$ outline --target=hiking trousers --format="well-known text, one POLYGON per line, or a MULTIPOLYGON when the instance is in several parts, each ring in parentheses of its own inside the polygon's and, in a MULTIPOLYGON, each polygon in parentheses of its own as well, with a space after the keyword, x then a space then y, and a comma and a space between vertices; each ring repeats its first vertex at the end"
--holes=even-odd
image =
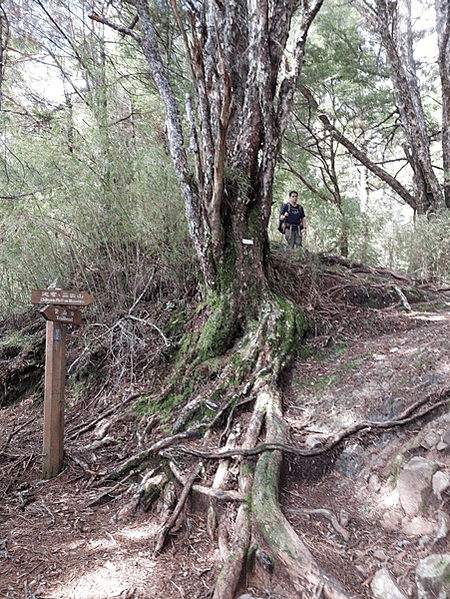
POLYGON ((295 232, 290 228, 286 228, 284 235, 285 235, 285 239, 287 246, 291 249, 302 246, 302 233, 299 227, 295 232))

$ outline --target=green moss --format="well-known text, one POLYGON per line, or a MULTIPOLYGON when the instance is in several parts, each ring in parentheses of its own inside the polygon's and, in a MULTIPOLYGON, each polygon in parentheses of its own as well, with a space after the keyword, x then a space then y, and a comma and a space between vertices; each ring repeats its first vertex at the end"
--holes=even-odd
POLYGON ((229 298, 225 295, 221 296, 211 295, 210 300, 211 314, 206 322, 203 326, 196 348, 198 358, 201 362, 223 354, 228 348, 236 330, 235 315, 230 304, 229 298))
MULTIPOLYGON (((310 358, 314 355, 314 349, 310 347, 308 347, 304 345, 300 345, 297 349, 297 357, 302 360, 306 360, 310 358)), ((325 360, 325 356, 320 360, 325 360)))
POLYGON ((276 296, 275 300, 278 306, 280 312, 280 316, 277 321, 275 330, 269 339, 270 344, 275 355, 279 356, 280 362, 283 362, 286 357, 290 357, 296 354, 297 349, 305 337, 308 330, 308 326, 303 311, 297 306, 281 297, 276 296))
POLYGON ((252 475, 252 470, 248 464, 249 463, 243 462, 241 465, 241 471, 243 475, 243 476, 247 476, 252 475))
POLYGON ((167 302, 164 320, 163 329, 166 336, 173 338, 179 336, 187 321, 186 305, 184 301, 178 299, 174 299, 167 302))
POLYGON ((133 407, 134 411, 140 416, 158 414, 163 421, 167 417, 173 407, 180 404, 184 399, 184 395, 180 394, 170 393, 160 398, 151 400, 150 398, 141 398, 133 407))
POLYGON ((223 257, 223 262, 220 263, 218 271, 219 277, 220 289, 223 291, 232 287, 236 277, 236 242, 230 231, 227 235, 226 245, 223 257))
POLYGON ((376 298, 374 298, 369 295, 369 296, 367 299, 367 304, 369 308, 373 308, 374 309, 378 308, 378 299, 376 298))

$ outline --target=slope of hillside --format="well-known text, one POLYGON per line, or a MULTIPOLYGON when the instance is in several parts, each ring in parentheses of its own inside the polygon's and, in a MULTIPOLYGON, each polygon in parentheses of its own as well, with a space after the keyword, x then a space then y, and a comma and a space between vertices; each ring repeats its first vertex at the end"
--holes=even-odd
MULTIPOLYGON (((327 255, 293 262, 282 255, 276 257, 276 272, 286 294, 300 303, 306 312, 312 335, 299 343, 299 355, 282 380, 285 417, 289 427, 292 451, 285 450, 281 498, 284 513, 318 562, 358 597, 374 597, 373 582, 384 567, 406 597, 416 597, 415 567, 426 555, 450 553, 447 533, 450 528, 450 419, 447 406, 450 395, 450 294, 380 269, 371 269, 327 255), (425 469, 429 464, 429 482, 422 470, 419 500, 413 490, 418 486, 407 468, 412 461, 425 469)), ((216 503, 216 516, 222 525, 213 529, 209 512, 212 501, 204 489, 213 485, 217 459, 200 459, 179 449, 169 454, 170 444, 158 454, 156 450, 115 478, 118 467, 176 433, 182 405, 168 415, 143 413, 141 399, 154 392, 154 381, 162 377, 159 370, 134 384, 118 385, 108 394, 103 381, 88 397, 70 392, 66 409, 65 458, 63 473, 50 481, 41 480, 42 392, 34 387, 21 401, 0 409, 0 595, 8 598, 71 599, 211 597, 215 581, 229 552, 227 523, 232 527, 239 497, 233 495, 239 455, 229 459, 224 489, 231 494, 216 503), (183 478, 201 462, 203 467, 162 549, 155 554, 156 538, 182 491, 183 478), (142 477, 145 466, 149 483, 144 491, 142 477)), ((282 567, 267 553, 263 539, 250 549, 247 573, 238 594, 257 598, 290 599, 296 596, 284 583, 282 567)), ((178 438, 172 443, 206 451, 239 440, 248 422, 249 408, 243 401, 226 429, 226 418, 203 438, 178 438)), ((206 369, 200 378, 205 397, 214 400, 215 375, 206 369)), ((3 359, 2 381, 10 374, 13 357, 3 359)), ((70 348, 70 361, 74 364, 85 349, 70 348)), ((248 457, 250 469, 256 458, 248 457)))

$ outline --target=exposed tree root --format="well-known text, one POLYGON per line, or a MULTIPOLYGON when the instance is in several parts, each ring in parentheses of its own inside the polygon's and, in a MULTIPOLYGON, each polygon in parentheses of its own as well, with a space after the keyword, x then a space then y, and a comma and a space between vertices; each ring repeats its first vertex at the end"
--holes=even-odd
MULTIPOLYGON (((213 499, 221 501, 244 501, 245 497, 240 491, 228 490, 225 491, 217 487, 207 487, 203 485, 199 485, 193 484, 192 490, 212 498, 213 499)), ((173 461, 169 461, 169 466, 177 481, 185 487, 187 480, 183 473, 178 468, 173 461)))
MULTIPOLYGON (((235 523, 235 532, 233 545, 228 560, 224 566, 218 579, 214 593, 213 599, 233 599, 238 583, 246 564, 248 547, 250 542, 250 512, 248 503, 240 506, 235 523)), ((251 420, 249 424, 243 444, 244 448, 250 447, 256 443, 260 433, 264 420, 264 405, 259 397, 255 404, 251 420)), ((239 489, 244 496, 250 497, 253 481, 253 477, 251 471, 245 464, 241 464, 239 480, 239 489)))
MULTIPOLYGON (((174 512, 166 518, 155 544, 155 555, 161 551, 168 533, 180 514, 187 496, 192 488, 210 498, 211 506, 208 530, 216 538, 218 522, 220 539, 220 530, 232 531, 231 548, 226 542, 220 544, 221 552, 226 561, 215 587, 212 599, 234 599, 242 574, 246 570, 253 541, 264 538, 264 548, 275 574, 289 586, 296 595, 307 598, 348 599, 353 596, 342 584, 323 570, 282 513, 278 499, 280 471, 284 452, 307 457, 313 457, 330 451, 347 437, 363 430, 387 429, 406 425, 447 404, 450 389, 422 398, 392 421, 361 421, 331 436, 322 446, 309 449, 293 447, 288 442, 282 411, 282 403, 277 384, 277 375, 288 361, 296 331, 294 317, 282 319, 283 309, 272 303, 259 320, 257 329, 252 331, 241 347, 242 364, 247 365, 246 380, 252 381, 242 390, 229 396, 210 422, 204 421, 188 430, 162 439, 130 458, 106 478, 118 480, 156 453, 167 459, 176 478, 184 488, 174 512), (221 461, 212 487, 194 483, 199 466, 188 479, 171 461, 174 452, 181 452, 205 459, 216 459, 221 461), (233 419, 241 406, 254 400, 253 411, 241 446, 235 446, 230 440, 233 419), (183 439, 199 437, 205 434, 204 443, 208 443, 219 422, 223 422, 226 416, 226 429, 221 433, 219 445, 226 436, 228 440, 226 447, 211 448, 176 445, 183 439), (225 479, 220 476, 232 467, 234 459, 234 469, 239 464, 238 490, 222 488, 225 479), (225 501, 237 502, 235 525, 231 528, 225 519, 223 505, 225 501), (275 335, 282 321, 284 337, 281 342, 275 335), (258 458, 254 472, 245 458, 258 458), (263 430, 265 434, 264 442, 260 443, 263 430)), ((198 404, 195 398, 175 425, 185 425, 185 415, 198 404)), ((335 518, 329 519, 344 539, 349 539, 346 531, 339 526, 335 518)), ((330 513, 321 512, 323 516, 330 517, 330 513)))
POLYGON ((349 540, 349 534, 339 523, 334 513, 327 509, 321 508, 316 509, 289 509, 289 513, 294 513, 300 515, 319 515, 323 516, 328 519, 331 523, 333 527, 343 538, 347 543, 349 540))
MULTIPOLYGON (((249 457, 259 455, 266 451, 275 450, 279 450, 304 457, 311 457, 323 454, 328 452, 346 438, 362 430, 381 429, 386 429, 404 426, 420 418, 424 417, 433 411, 441 407, 448 405, 448 399, 444 399, 435 403, 423 410, 410 416, 400 417, 398 419, 385 421, 371 421, 365 420, 356 423, 333 436, 329 441, 322 446, 308 450, 297 448, 286 443, 272 442, 266 442, 247 449, 243 447, 238 447, 231 449, 227 447, 209 450, 205 450, 181 445, 174 445, 170 447, 170 451, 177 451, 205 459, 220 459, 235 456, 249 457)), ((409 414, 431 398, 428 397, 421 400, 409 408, 407 411, 409 414)), ((442 395, 447 396, 450 392, 447 388, 442 395)))
MULTIPOLYGON (((278 501, 279 479, 282 461, 282 451, 265 451, 259 459, 255 471, 252 497, 253 515, 265 539, 273 550, 275 561, 282 564, 295 589, 303 597, 318 597, 323 596, 330 599, 342 599, 352 597, 341 584, 323 571, 293 529, 281 511, 278 501)), ((267 389, 264 393, 266 408, 266 437, 269 443, 284 443, 286 436, 281 407, 281 400, 279 395, 276 391, 267 389)))

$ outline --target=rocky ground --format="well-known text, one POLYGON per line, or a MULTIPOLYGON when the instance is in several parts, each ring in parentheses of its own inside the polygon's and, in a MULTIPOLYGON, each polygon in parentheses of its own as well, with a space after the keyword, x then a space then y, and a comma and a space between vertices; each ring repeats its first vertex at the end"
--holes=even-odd
MULTIPOLYGON (((371 308, 350 300, 361 292, 361 285, 340 282, 339 302, 335 297, 337 280, 327 282, 329 304, 310 305, 316 321, 329 319, 331 325, 308 340, 309 356, 297 359, 283 381, 284 408, 292 445, 317 453, 307 457, 285 453, 281 498, 284 513, 318 562, 358 597, 417 597, 416 568, 426 556, 450 554, 448 536, 450 513, 450 414, 447 407, 450 394, 450 313, 445 290, 439 293, 439 304, 409 305, 405 297, 383 303, 380 288, 379 305, 371 308), (319 451, 340 433, 340 440, 329 451, 319 451), (379 584, 388 585, 388 594, 377 594, 379 584)), ((61 475, 49 481, 41 480, 42 396, 38 393, 0 411, 0 597, 19 599, 200 598, 211 598, 212 588, 229 551, 227 536, 213 537, 206 516, 208 499, 194 491, 159 555, 154 554, 155 541, 170 503, 168 494, 148 504, 136 501, 136 472, 118 482, 107 480, 110 473, 123 461, 168 434, 168 424, 136 413, 134 405, 142 390, 136 385, 121 389, 113 398, 103 393, 81 402, 72 394, 66 409, 65 463, 61 475)), ((267 559, 263 543, 254 553, 237 596, 271 599, 294 599, 284 587, 282 575, 267 559)), ((215 464, 206 461, 198 483, 211 485, 215 464)), ((245 406, 233 431, 238 441, 247 417, 245 406)), ((180 455, 179 467, 189 470, 198 462, 180 455)), ((236 507, 232 502, 224 504, 223 513, 229 512, 231 525, 236 507)), ((218 431, 205 442, 213 448, 218 442, 218 431)), ((180 486, 175 480, 172 491, 179 494, 180 486)), ((155 476, 163 472, 155 461, 155 476)), ((238 470, 231 462, 231 478, 238 470)), ((303 277, 304 285, 311 285, 309 278, 303 277)))

